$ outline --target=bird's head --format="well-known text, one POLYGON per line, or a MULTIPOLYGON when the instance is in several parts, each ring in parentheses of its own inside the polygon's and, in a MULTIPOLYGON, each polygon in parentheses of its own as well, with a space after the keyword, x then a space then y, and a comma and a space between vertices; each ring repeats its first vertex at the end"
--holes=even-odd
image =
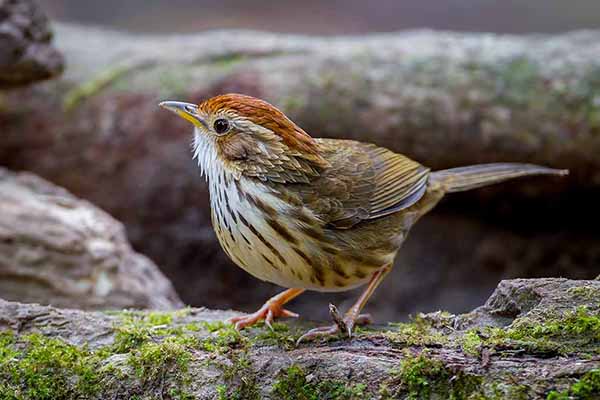
POLYGON ((307 182, 314 176, 318 175, 320 169, 327 166, 327 162, 322 156, 319 144, 277 108, 262 100, 245 95, 235 94, 226 94, 211 98, 198 105, 174 101, 161 101, 160 106, 177 114, 194 125, 194 152, 204 173, 209 177, 223 169, 236 177, 247 176, 274 182, 307 182))

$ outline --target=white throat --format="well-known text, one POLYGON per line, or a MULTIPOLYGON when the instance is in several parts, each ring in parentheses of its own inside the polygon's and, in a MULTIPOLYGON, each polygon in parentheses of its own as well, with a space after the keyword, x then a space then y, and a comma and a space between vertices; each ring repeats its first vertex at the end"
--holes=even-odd
POLYGON ((198 130, 198 128, 194 128, 194 140, 192 145, 193 151, 193 156, 197 161, 201 171, 201 175, 210 181, 214 181, 217 173, 221 170, 222 166, 217 156, 217 153, 214 141, 207 135, 198 130))

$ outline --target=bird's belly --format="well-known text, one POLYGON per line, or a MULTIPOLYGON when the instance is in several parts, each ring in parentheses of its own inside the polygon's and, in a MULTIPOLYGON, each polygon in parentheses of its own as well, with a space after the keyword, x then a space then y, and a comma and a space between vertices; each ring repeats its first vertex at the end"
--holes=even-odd
POLYGON ((343 252, 332 252, 332 246, 323 244, 322 239, 306 233, 305 225, 291 217, 290 206, 275 196, 254 187, 240 187, 234 188, 230 186, 224 185, 221 193, 211 192, 212 213, 213 225, 221 245, 232 261, 249 273, 258 278, 285 287, 302 288, 319 291, 343 291, 365 284, 375 270, 385 264, 371 263, 367 266, 363 256, 350 258, 343 252))

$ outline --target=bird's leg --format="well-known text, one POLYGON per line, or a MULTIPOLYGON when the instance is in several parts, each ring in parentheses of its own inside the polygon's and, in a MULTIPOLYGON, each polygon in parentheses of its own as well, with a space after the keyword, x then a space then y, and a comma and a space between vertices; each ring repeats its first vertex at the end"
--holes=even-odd
POLYGON ((341 331, 351 337, 353 329, 355 325, 366 324, 371 323, 369 315, 359 314, 367 302, 383 279, 391 269, 391 265, 388 265, 375 272, 371 278, 367 287, 355 303, 345 314, 343 318, 339 315, 336 307, 330 304, 330 314, 335 323, 329 326, 315 328, 310 330, 299 338, 298 343, 307 340, 311 340, 318 337, 334 335, 341 331))
POLYGON ((264 305, 257 311, 251 314, 229 318, 228 322, 235 324, 235 328, 239 330, 252 325, 263 319, 267 325, 272 328, 271 324, 276 317, 297 317, 299 315, 283 308, 283 305, 287 303, 305 291, 305 289, 293 288, 292 289, 288 289, 272 297, 264 303, 264 305))

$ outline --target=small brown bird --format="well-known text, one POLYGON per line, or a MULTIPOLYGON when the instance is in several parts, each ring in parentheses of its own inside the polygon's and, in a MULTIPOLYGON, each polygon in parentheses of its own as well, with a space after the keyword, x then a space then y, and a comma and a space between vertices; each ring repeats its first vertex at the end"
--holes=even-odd
POLYGON ((301 339, 337 333, 341 329, 350 335, 364 305, 392 267, 395 256, 415 222, 434 207, 446 193, 464 191, 519 177, 533 175, 566 175, 569 171, 528 164, 508 163, 483 164, 432 172, 426 167, 402 155, 372 144, 346 140, 313 138, 271 104, 255 98, 238 94, 226 94, 209 99, 198 105, 165 100, 160 105, 194 124, 194 155, 202 172, 209 180, 212 222, 221 246, 233 262, 257 278, 289 289, 271 298, 254 314, 232 318, 231 322, 239 329, 263 320, 269 325, 275 317, 297 317, 295 313, 282 308, 285 304, 307 290, 331 292, 348 290, 366 284, 365 291, 341 319, 332 307, 334 325, 310 330, 301 339))

